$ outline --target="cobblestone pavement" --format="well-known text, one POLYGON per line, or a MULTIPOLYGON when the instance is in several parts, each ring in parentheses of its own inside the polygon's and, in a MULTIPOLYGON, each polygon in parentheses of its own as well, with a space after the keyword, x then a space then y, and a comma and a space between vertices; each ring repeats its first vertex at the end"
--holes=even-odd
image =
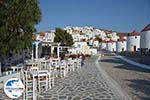
MULTIPOLYGON (((4 89, 2 87, 0 90, 0 100, 13 100, 7 96, 4 92, 4 89)), ((22 96, 17 99, 12 99, 15 100, 23 100, 23 97, 22 96)))
POLYGON ((42 100, 121 100, 116 98, 118 97, 114 94, 114 93, 112 89, 110 88, 106 82, 102 77, 101 74, 95 65, 96 56, 94 58, 86 60, 85 63, 85 64, 80 70, 76 70, 76 71, 69 74, 64 78, 63 78, 56 80, 55 85, 52 89, 49 90, 44 93, 41 93, 39 99, 42 100))
MULTIPOLYGON (((37 100, 120 100, 122 99, 118 99, 118 97, 108 85, 104 79, 105 78, 102 78, 101 74, 95 65, 95 61, 97 58, 95 57, 93 57, 85 61, 85 65, 80 69, 79 69, 74 72, 69 73, 66 77, 58 79, 56 79, 55 86, 51 89, 47 91, 40 94, 38 98, 40 98, 37 100)), ((8 98, 4 92, 3 88, 1 88, 0 91, 0 100, 10 100, 12 99, 8 98)), ((20 98, 14 100, 23 100, 22 97, 20 98)))

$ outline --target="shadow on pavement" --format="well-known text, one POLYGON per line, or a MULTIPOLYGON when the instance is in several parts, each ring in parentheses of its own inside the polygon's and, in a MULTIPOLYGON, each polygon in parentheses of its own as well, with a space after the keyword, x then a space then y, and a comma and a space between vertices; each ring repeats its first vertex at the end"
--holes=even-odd
POLYGON ((117 68, 125 70, 129 70, 141 72, 148 73, 150 73, 150 70, 146 70, 146 69, 139 68, 133 65, 123 64, 124 65, 114 66, 114 68, 117 68))
POLYGON ((117 64, 115 63, 119 64, 123 64, 119 61, 121 60, 117 58, 114 59, 116 60, 109 58, 111 59, 101 59, 100 62, 104 62, 117 64))
POLYGON ((137 95, 141 100, 150 100, 150 80, 149 80, 136 79, 132 80, 124 80, 130 82, 130 84, 128 86, 132 88, 137 92, 133 94, 137 95))
POLYGON ((116 64, 121 64, 117 66, 114 66, 114 68, 124 69, 125 70, 129 70, 141 72, 150 73, 150 70, 148 70, 141 68, 135 66, 128 63, 124 61, 119 58, 113 57, 113 56, 110 58, 105 59, 105 58, 100 60, 100 62, 104 62, 116 64))

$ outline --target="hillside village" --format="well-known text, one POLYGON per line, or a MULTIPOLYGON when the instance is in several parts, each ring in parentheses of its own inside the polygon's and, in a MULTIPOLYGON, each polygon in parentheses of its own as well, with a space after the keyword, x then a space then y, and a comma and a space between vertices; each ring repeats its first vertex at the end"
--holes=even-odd
MULTIPOLYGON (((4 72, 6 69, 6 74, 11 74, 12 72, 7 72, 8 69, 13 69, 13 72, 15 72, 15 70, 19 70, 18 67, 10 68, 10 65, 14 65, 23 66, 18 64, 22 62, 23 60, 31 58, 34 59, 38 59, 44 57, 53 57, 55 51, 57 51, 57 55, 56 55, 58 58, 64 56, 63 52, 68 55, 75 56, 83 55, 87 57, 98 54, 100 50, 103 51, 101 50, 112 52, 128 57, 128 58, 137 62, 147 64, 149 65, 150 47, 150 23, 141 30, 141 32, 136 32, 138 31, 134 30, 128 33, 123 33, 117 32, 110 30, 99 29, 92 27, 84 26, 86 27, 71 27, 69 26, 62 29, 66 31, 72 36, 74 43, 72 47, 65 46, 61 46, 61 43, 54 42, 55 34, 55 30, 51 30, 46 32, 42 32, 36 33, 34 35, 35 40, 32 44, 32 53, 30 50, 26 50, 21 53, 16 54, 9 57, 3 61, 3 65, 0 66, 7 66, 5 67, 1 67, 1 68, 4 72)), ((1 71, 0 74, 2 73, 1 71)))
MULTIPOLYGON (((111 52, 115 52, 119 53, 126 52, 138 52, 139 55, 148 55, 150 52, 150 39, 149 41, 150 35, 150 24, 149 24, 139 32, 138 32, 135 30, 132 31, 128 33, 124 33, 120 34, 119 32, 104 30, 98 29, 91 27, 86 26, 84 27, 66 27, 62 29, 66 30, 70 35, 71 33, 74 43, 73 48, 68 49, 69 53, 72 54, 80 54, 89 55, 93 55, 97 54, 97 48, 99 49, 103 49, 107 50, 111 52), (101 39, 100 42, 97 38, 97 37, 101 39)), ((53 43, 54 41, 55 34, 55 30, 51 30, 50 32, 44 32, 39 34, 35 34, 36 36, 36 40, 39 41, 49 42, 53 43)))

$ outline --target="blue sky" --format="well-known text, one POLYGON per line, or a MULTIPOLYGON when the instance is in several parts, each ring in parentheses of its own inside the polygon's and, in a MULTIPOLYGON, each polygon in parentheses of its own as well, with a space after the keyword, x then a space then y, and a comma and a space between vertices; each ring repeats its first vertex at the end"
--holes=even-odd
POLYGON ((41 22, 37 25, 36 24, 37 31, 47 31, 56 27, 75 26, 93 26, 99 28, 107 29, 115 31, 124 32, 129 32, 133 30, 134 29, 138 29, 136 30, 141 31, 146 25, 150 23, 150 0, 39 0, 40 2, 40 6, 42 14, 42 18, 41 22))

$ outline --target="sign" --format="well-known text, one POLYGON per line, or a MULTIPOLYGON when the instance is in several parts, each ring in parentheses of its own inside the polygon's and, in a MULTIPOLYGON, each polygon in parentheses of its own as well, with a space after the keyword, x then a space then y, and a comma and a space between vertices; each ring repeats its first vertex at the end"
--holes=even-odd
POLYGON ((20 80, 16 78, 12 78, 8 80, 7 80, 4 85, 4 91, 8 97, 13 99, 18 98, 23 94, 24 90, 24 86, 21 80, 20 80))

